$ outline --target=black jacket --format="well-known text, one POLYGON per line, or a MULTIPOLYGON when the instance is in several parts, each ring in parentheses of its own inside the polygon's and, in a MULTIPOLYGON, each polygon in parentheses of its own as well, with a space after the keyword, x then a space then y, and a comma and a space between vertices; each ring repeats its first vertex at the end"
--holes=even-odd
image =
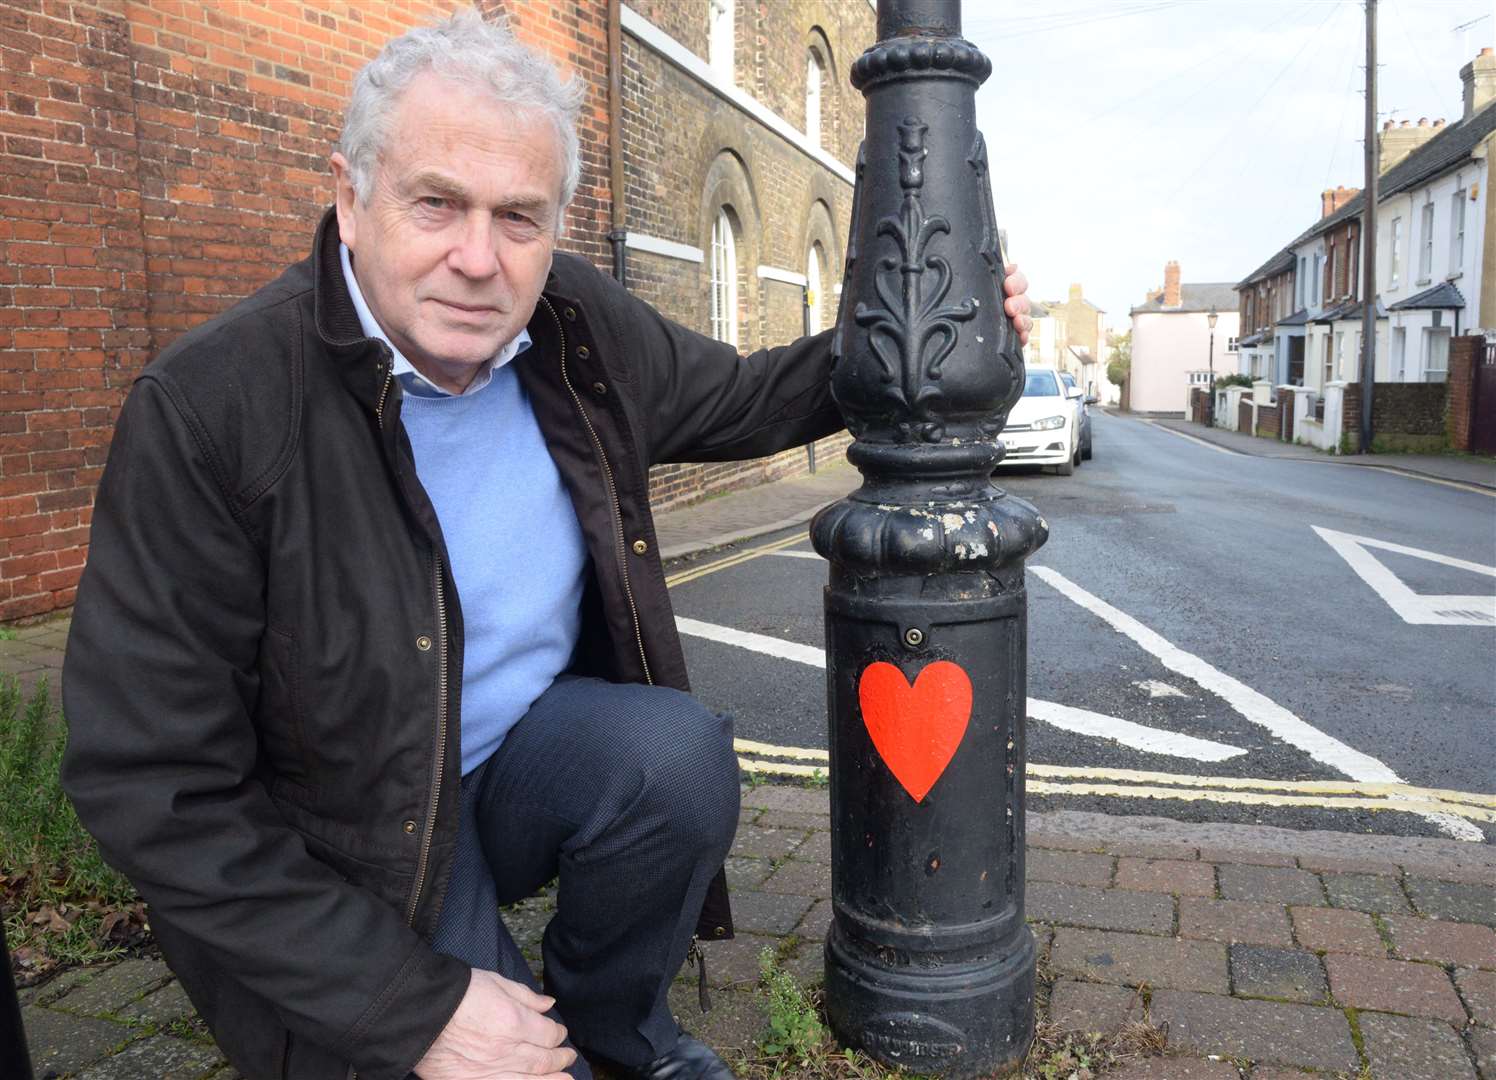
MULTIPOLYGON (((147 901, 160 947, 232 1062, 249 1079, 342 1077, 350 1065, 369 1080, 402 1080, 448 1021, 468 985, 467 966, 428 947, 451 864, 457 825, 463 619, 434 509, 417 479, 388 347, 363 335, 340 272, 334 216, 322 219, 312 256, 225 314, 181 337, 144 371, 124 404, 95 506, 90 554, 74 613, 64 678, 69 737, 63 780, 83 822, 147 901)), ((535 344, 518 368, 587 540, 592 567, 575 670, 615 680, 688 688, 647 501, 648 468, 652 463, 753 458, 833 433, 842 423, 829 395, 829 335, 740 358, 732 348, 667 321, 580 258, 559 253, 529 329, 535 344)), ((707 937, 732 933, 721 874, 702 916, 707 937)))

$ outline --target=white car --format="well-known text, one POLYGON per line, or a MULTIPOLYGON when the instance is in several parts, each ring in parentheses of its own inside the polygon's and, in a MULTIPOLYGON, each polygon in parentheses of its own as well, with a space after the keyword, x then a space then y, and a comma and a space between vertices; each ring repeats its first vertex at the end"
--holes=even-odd
POLYGON ((1027 366, 1024 393, 1012 409, 999 438, 1006 451, 998 466, 1028 464, 1055 466, 1060 475, 1070 476, 1081 459, 1075 407, 1067 397, 1058 372, 1052 367, 1027 366))

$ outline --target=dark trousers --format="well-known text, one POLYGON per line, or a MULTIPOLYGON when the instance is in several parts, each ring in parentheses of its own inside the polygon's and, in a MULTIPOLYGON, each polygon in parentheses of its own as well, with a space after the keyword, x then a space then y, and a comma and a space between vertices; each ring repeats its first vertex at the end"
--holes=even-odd
MULTIPOLYGON (((540 697, 488 761, 463 779, 459 844, 433 944, 437 950, 534 987, 534 978, 498 911, 558 878, 557 909, 543 936, 544 987, 575 1044, 624 1064, 642 1064, 672 1048, 678 1031, 665 995, 687 952, 708 884, 725 858, 735 831, 739 805, 738 766, 732 747, 730 718, 714 713, 681 691, 563 675, 540 697)), ((580 1058, 571 1075, 584 1080, 592 1075, 580 1058)))

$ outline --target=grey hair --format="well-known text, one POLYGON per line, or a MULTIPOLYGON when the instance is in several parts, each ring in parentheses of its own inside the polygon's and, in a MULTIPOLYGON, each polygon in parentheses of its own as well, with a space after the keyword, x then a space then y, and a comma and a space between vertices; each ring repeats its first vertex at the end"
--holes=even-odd
POLYGON ((548 59, 518 41, 504 24, 486 21, 474 10, 468 9, 430 27, 415 28, 387 43, 377 56, 357 72, 338 147, 348 162, 353 186, 360 203, 368 201, 381 152, 388 137, 391 117, 403 92, 416 77, 428 71, 485 88, 499 103, 512 107, 532 109, 552 120, 565 161, 560 206, 564 209, 573 198, 580 178, 580 156, 576 124, 585 90, 575 77, 563 80, 548 59))

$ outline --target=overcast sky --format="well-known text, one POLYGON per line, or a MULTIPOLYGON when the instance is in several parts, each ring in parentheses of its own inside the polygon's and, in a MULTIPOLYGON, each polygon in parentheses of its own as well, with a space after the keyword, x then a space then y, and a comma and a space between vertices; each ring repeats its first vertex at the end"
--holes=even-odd
MULTIPOLYGON (((1165 261, 1178 259, 1184 282, 1239 281, 1316 219, 1324 187, 1362 187, 1364 5, 1358 0, 1046 0, 1042 4, 966 0, 963 30, 993 60, 994 74, 978 93, 978 123, 988 138, 998 222, 1008 231, 1009 255, 1025 269, 1036 299, 1063 298, 1071 281, 1084 284, 1086 296, 1107 311, 1108 326, 1126 329, 1128 309, 1161 283, 1165 261)), ((1460 118, 1462 107, 1459 67, 1496 39, 1496 0, 1380 0, 1378 43, 1380 119, 1460 118)))

